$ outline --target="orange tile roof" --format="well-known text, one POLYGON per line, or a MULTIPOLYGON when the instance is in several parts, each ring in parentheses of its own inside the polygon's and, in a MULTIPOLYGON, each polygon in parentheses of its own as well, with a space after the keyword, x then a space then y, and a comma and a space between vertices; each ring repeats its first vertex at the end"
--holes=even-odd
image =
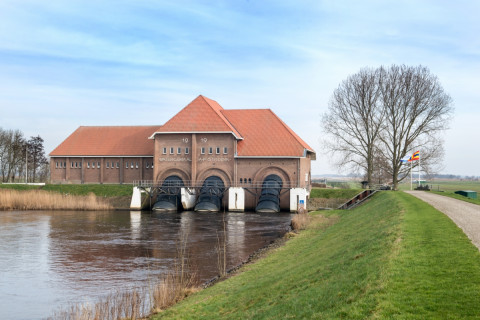
POLYGON ((222 112, 229 121, 240 133, 245 138, 237 143, 237 152, 238 156, 263 156, 267 157, 272 156, 300 157, 304 156, 304 150, 314 152, 312 148, 307 144, 274 113, 269 109, 246 109, 242 110, 223 110, 222 112))
POLYGON ((81 126, 75 131, 56 148, 50 154, 50 156, 153 156, 154 152, 154 141, 147 138, 159 127, 158 126, 81 126))
POLYGON ((232 126, 222 113, 223 109, 216 101, 207 98, 201 95, 200 95, 180 111, 172 118, 156 131, 155 133, 197 132, 232 132, 238 139, 242 138, 238 131, 232 126))

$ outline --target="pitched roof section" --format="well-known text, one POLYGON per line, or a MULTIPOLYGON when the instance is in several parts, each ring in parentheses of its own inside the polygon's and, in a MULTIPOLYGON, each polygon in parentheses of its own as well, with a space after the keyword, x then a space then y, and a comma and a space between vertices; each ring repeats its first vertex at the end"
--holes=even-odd
POLYGON ((159 126, 81 126, 75 131, 55 149, 50 154, 50 156, 154 156, 154 141, 147 139, 159 126))
POLYGON ((223 110, 222 112, 226 117, 240 133, 245 138, 237 143, 237 155, 241 157, 243 156, 248 157, 279 157, 283 156, 288 157, 303 157, 305 149, 310 152, 314 152, 312 148, 307 144, 274 113, 269 109, 246 109, 242 110, 223 110))
POLYGON ((159 133, 198 132, 231 132, 238 139, 242 139, 241 135, 238 132, 225 117, 222 113, 223 109, 216 101, 207 98, 201 95, 200 95, 195 99, 161 127, 156 130, 155 134, 159 133))

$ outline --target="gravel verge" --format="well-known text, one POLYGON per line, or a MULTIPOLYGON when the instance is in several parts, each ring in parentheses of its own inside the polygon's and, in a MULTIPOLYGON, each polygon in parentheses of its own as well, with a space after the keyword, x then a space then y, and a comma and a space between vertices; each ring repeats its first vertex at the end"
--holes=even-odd
POLYGON ((423 191, 404 191, 426 202, 445 214, 462 229, 467 236, 480 251, 480 206, 478 205, 452 198, 423 191))

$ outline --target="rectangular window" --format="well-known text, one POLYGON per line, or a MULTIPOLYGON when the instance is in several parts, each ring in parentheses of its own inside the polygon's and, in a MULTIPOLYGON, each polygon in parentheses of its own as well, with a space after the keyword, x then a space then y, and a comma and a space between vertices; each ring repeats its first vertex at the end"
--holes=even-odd
POLYGON ((205 147, 201 147, 201 154, 205 154, 205 147))
POLYGON ((79 162, 79 168, 82 168, 82 162, 79 162))
POLYGON ((181 154, 181 149, 179 146, 177 149, 177 154, 181 154))
POLYGON ((87 168, 90 168, 90 164, 91 163, 87 162, 87 168))
POLYGON ((118 170, 119 166, 119 162, 116 162, 116 167, 118 170))
POLYGON ((129 167, 129 163, 128 162, 124 162, 126 163, 126 167, 124 168, 128 169, 129 167))
POLYGON ((63 163, 63 168, 66 168, 66 162, 63 163))
POLYGON ((186 147, 185 150, 185 154, 189 154, 189 147, 186 147))
POLYGON ((134 167, 134 162, 132 161, 130 165, 130 168, 133 169, 134 167))
POLYGON ((216 147, 216 154, 220 154, 220 147, 216 147))
POLYGON ((209 154, 212 154, 213 152, 213 147, 209 147, 209 154))
POLYGON ((154 163, 152 162, 151 167, 153 170, 154 166, 154 163))
POLYGON ((146 165, 146 169, 149 169, 149 162, 147 160, 146 165))
POLYGON ((174 147, 171 147, 170 150, 170 154, 174 154, 174 147))
POLYGON ((140 168, 139 167, 139 163, 137 161, 136 163, 136 169, 140 168))
POLYGON ((58 163, 57 161, 55 167, 58 168, 58 163))
POLYGON ((97 168, 98 168, 102 167, 100 166, 100 162, 97 162, 97 168))
POLYGON ((109 168, 109 162, 106 162, 106 168, 109 168))
POLYGON ((167 154, 167 149, 165 146, 163 149, 163 154, 167 154))
POLYGON ((95 162, 92 162, 92 167, 94 170, 95 166, 95 162))
POLYGON ((228 148, 226 147, 224 147, 223 152, 224 154, 228 154, 228 148))
POLYGON ((74 163, 72 161, 71 163, 71 168, 73 168, 74 167, 74 163))

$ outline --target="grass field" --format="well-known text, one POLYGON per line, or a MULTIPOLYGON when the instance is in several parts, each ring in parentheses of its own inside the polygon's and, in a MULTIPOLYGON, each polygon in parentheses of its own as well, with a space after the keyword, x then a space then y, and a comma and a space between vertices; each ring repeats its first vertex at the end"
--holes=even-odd
MULTIPOLYGON (((441 195, 450 197, 472 203, 480 205, 480 198, 478 198, 480 195, 480 182, 476 181, 445 180, 435 180, 428 183, 431 187, 431 192, 441 195), (477 192, 477 198, 478 199, 472 199, 453 193, 460 190, 472 190, 477 192)), ((399 190, 410 190, 410 182, 399 185, 399 190)), ((412 186, 415 188, 415 185, 412 186)))
POLYGON ((382 319, 386 318, 405 319, 475 319, 480 313, 480 254, 463 233, 444 215, 423 202, 402 192, 381 192, 363 205, 351 211, 331 211, 313 214, 309 228, 263 259, 254 264, 246 266, 242 273, 192 296, 170 309, 153 317, 153 319, 282 319, 288 318, 321 319, 382 319))
POLYGON ((362 191, 364 190, 360 189, 332 189, 318 188, 314 188, 311 190, 310 197, 313 198, 322 198, 331 199, 335 198, 344 199, 349 199, 353 197, 362 191))
POLYGON ((18 190, 42 190, 56 192, 64 194, 75 195, 87 195, 91 192, 97 196, 104 197, 131 196, 133 188, 131 184, 116 185, 102 184, 48 184, 44 186, 35 186, 16 184, 0 184, 0 188, 4 188, 18 190))

